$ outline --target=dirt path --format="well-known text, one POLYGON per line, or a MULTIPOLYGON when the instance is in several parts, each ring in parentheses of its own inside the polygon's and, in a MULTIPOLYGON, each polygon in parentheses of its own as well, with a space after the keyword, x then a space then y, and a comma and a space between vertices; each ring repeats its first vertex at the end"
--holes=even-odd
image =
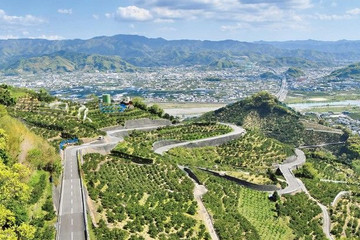
POLYGON ((20 163, 23 163, 26 159, 28 153, 33 147, 33 142, 30 140, 25 136, 23 141, 21 142, 20 149, 20 153, 18 159, 20 163))

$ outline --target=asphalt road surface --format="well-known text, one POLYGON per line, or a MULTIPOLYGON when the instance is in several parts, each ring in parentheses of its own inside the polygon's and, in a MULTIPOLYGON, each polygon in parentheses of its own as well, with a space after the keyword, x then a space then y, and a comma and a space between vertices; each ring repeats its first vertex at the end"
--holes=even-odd
POLYGON ((107 132, 107 139, 96 141, 79 146, 69 147, 65 149, 63 177, 62 188, 60 200, 58 228, 57 239, 62 240, 86 240, 86 233, 84 213, 84 207, 86 203, 83 202, 80 180, 78 163, 76 154, 79 149, 81 149, 104 146, 116 146, 117 143, 123 140, 123 137, 115 135, 122 132, 124 133, 135 130, 145 130, 154 129, 165 125, 160 124, 155 126, 144 126, 137 128, 114 130, 107 132))
POLYGON ((82 195, 80 183, 80 179, 78 169, 78 164, 76 154, 77 148, 70 147, 65 149, 65 154, 64 173, 60 207, 59 218, 59 222, 58 229, 59 227, 58 239, 65 240, 80 240, 85 239, 85 221, 84 217, 82 195))

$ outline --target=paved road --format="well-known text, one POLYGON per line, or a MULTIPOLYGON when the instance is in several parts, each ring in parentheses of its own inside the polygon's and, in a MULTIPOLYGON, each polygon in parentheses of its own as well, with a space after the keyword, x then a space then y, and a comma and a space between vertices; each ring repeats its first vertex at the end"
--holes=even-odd
POLYGON ((83 208, 82 194, 80 184, 80 179, 78 169, 78 164, 76 155, 77 147, 70 147, 65 149, 65 159, 63 177, 61 198, 60 203, 59 220, 58 227, 59 231, 58 235, 58 239, 65 240, 80 240, 85 239, 85 222, 83 208))
POLYGON ((199 143, 203 143, 212 142, 215 140, 227 139, 228 137, 230 141, 233 137, 241 136, 246 133, 246 130, 241 127, 238 126, 233 124, 222 123, 220 124, 226 125, 232 128, 233 131, 229 133, 222 135, 212 137, 208 138, 190 141, 179 143, 167 145, 156 149, 154 149, 154 152, 161 155, 165 152, 166 152, 173 148, 180 147, 185 147, 188 145, 199 143))
POLYGON ((294 169, 304 164, 306 160, 306 158, 304 152, 298 149, 295 149, 295 153, 296 157, 295 160, 291 161, 291 162, 279 165, 279 168, 285 178, 288 185, 287 187, 277 192, 281 195, 285 194, 289 194, 301 191, 304 189, 304 185, 297 180, 292 171, 294 169))
POLYGON ((81 149, 86 149, 91 148, 95 149, 101 147, 109 147, 109 149, 115 147, 117 143, 123 140, 122 132, 125 136, 128 132, 135 130, 146 130, 155 129, 166 125, 162 125, 140 127, 138 128, 123 129, 108 131, 105 139, 84 144, 80 146, 68 147, 65 149, 63 177, 58 222, 58 230, 57 239, 62 240, 81 240, 86 239, 86 233, 84 211, 86 204, 83 200, 79 172, 77 157, 77 151, 81 149))
POLYGON ((342 197, 346 195, 350 195, 352 193, 349 191, 342 191, 338 193, 334 199, 331 204, 332 207, 335 207, 337 203, 342 197))
POLYGON ((283 75, 282 82, 280 89, 276 95, 275 95, 278 99, 278 100, 283 102, 286 98, 288 92, 287 87, 286 77, 284 76, 283 75))
POLYGON ((328 239, 333 240, 333 238, 330 232, 331 221, 329 216, 327 207, 323 205, 317 200, 312 197, 301 180, 296 178, 293 173, 292 170, 304 164, 306 160, 304 152, 298 149, 295 149, 295 153, 296 157, 293 161, 279 165, 279 168, 285 178, 288 185, 285 189, 279 190, 279 195, 285 194, 289 194, 298 192, 303 191, 308 195, 311 200, 315 201, 322 211, 323 221, 323 231, 328 239))

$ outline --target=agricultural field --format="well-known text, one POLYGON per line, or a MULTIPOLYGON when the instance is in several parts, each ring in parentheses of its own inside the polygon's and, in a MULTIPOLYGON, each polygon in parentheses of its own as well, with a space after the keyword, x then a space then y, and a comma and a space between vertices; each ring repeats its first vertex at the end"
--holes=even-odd
POLYGON ((208 147, 188 149, 184 148, 178 148, 172 149, 166 154, 173 160, 180 164, 185 164, 190 166, 203 167, 215 170, 228 171, 234 173, 234 171, 244 171, 257 176, 260 178, 262 177, 269 180, 262 181, 262 183, 271 183, 268 174, 268 169, 274 169, 274 165, 282 162, 289 156, 293 154, 292 148, 291 147, 276 140, 266 137, 261 133, 252 131, 248 131, 242 138, 237 139, 216 147, 208 147))
POLYGON ((104 113, 100 111, 97 100, 93 100, 84 105, 88 110, 87 118, 84 121, 84 112, 78 112, 82 105, 69 101, 62 102, 58 104, 50 103, 44 101, 40 101, 36 93, 28 93, 18 98, 15 105, 8 108, 11 115, 25 122, 33 132, 42 137, 51 141, 58 139, 79 138, 93 138, 105 134, 99 129, 104 127, 124 124, 126 120, 129 120, 141 118, 160 118, 158 112, 152 110, 151 108, 147 109, 146 106, 139 104, 143 108, 135 107, 132 109, 127 109, 123 112, 108 113, 104 113))
POLYGON ((360 193, 345 196, 338 201, 335 206, 330 209, 331 223, 332 221, 331 233, 337 238, 356 239, 360 239, 360 193))
POLYGON ((326 239, 321 228, 320 208, 303 193, 300 193, 292 196, 288 195, 283 196, 274 200, 270 200, 267 193, 252 190, 215 176, 208 174, 203 171, 195 169, 193 170, 196 175, 209 191, 203 196, 203 200, 208 210, 213 217, 215 224, 216 230, 221 239, 233 239, 233 236, 244 236, 237 239, 285 239, 326 239))
POLYGON ((156 159, 161 157, 153 152, 153 143, 163 140, 172 140, 187 141, 206 138, 224 134, 231 132, 232 130, 231 128, 225 125, 213 123, 188 123, 190 124, 177 125, 164 127, 154 130, 146 132, 142 131, 135 131, 131 132, 129 136, 125 138, 125 141, 118 144, 116 148, 112 151, 115 152, 124 153, 130 155, 134 155, 147 158, 156 159))
POLYGON ((332 102, 337 101, 352 100, 356 100, 360 98, 360 94, 356 91, 352 92, 340 92, 342 91, 329 93, 327 92, 303 92, 291 91, 287 97, 285 101, 286 104, 298 103, 317 102, 332 102))
POLYGON ((135 164, 126 159, 110 156, 102 156, 98 154, 89 154, 84 156, 85 163, 82 165, 89 194, 92 200, 93 209, 92 210, 95 214, 96 228, 94 228, 96 239, 175 239, 183 238, 190 239, 209 239, 209 236, 199 218, 197 212, 197 205, 193 195, 193 183, 176 165, 161 163, 146 165, 141 165, 135 164))
POLYGON ((303 168, 295 172, 295 175, 299 176, 312 196, 326 206, 330 206, 330 204, 334 199, 337 194, 341 191, 347 191, 358 192, 360 176, 351 165, 346 164, 341 161, 341 157, 337 157, 328 151, 320 150, 311 151, 309 149, 306 154, 307 155, 306 172, 303 168), (317 190, 322 188, 322 191, 317 190))
POLYGON ((322 230, 321 226, 321 210, 319 206, 313 201, 309 199, 305 193, 300 193, 293 195, 286 195, 282 196, 281 202, 277 206, 277 210, 279 217, 286 217, 289 221, 289 226, 293 231, 296 239, 308 239, 325 240, 326 238, 322 230))

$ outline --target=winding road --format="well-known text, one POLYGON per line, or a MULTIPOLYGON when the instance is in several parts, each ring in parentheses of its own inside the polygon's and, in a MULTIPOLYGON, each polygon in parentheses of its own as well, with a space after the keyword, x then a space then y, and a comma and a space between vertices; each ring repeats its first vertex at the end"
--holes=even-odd
POLYGON ((57 235, 56 239, 61 240, 82 240, 89 239, 86 221, 86 203, 80 177, 77 156, 78 151, 81 150, 96 152, 110 153, 111 149, 115 147, 130 131, 138 130, 143 131, 154 129, 168 125, 163 122, 160 124, 156 124, 156 119, 151 126, 140 126, 136 128, 129 128, 107 131, 107 135, 104 140, 99 140, 79 146, 67 147, 64 152, 64 166, 59 211, 57 229, 57 235))
POLYGON ((166 152, 173 148, 180 147, 194 147, 209 146, 213 146, 220 145, 228 141, 233 140, 239 138, 245 134, 246 130, 243 128, 233 124, 223 123, 219 123, 228 126, 232 128, 232 132, 222 135, 196 140, 183 142, 179 143, 171 144, 157 148, 153 148, 154 152, 161 155, 166 152))
MULTIPOLYGON (((138 130, 145 131, 168 125, 163 122, 156 124, 156 121, 150 126, 142 126, 131 128, 125 128, 106 131, 107 135, 104 139, 74 147, 67 147, 64 153, 64 173, 62 181, 62 188, 60 202, 57 239, 66 240, 77 240, 88 239, 86 219, 86 204, 78 168, 77 153, 80 150, 108 153, 131 131, 138 130)), ((295 156, 287 159, 284 163, 279 165, 279 168, 285 178, 288 186, 277 192, 281 195, 294 193, 304 191, 312 200, 316 201, 322 210, 323 220, 323 230, 328 239, 333 239, 330 233, 330 219, 327 208, 312 197, 308 192, 304 184, 294 176, 292 170, 304 164, 306 160, 304 152, 295 148, 295 156)), ((232 124, 221 123, 232 128, 232 132, 223 135, 202 139, 177 143, 169 143, 169 145, 161 146, 153 149, 155 153, 162 154, 173 148, 180 147, 191 147, 216 146, 241 137, 246 133, 245 129, 232 124)), ((212 239, 218 240, 211 218, 202 201, 202 195, 207 192, 205 186, 195 183, 194 196, 199 205, 201 214, 212 239)))

